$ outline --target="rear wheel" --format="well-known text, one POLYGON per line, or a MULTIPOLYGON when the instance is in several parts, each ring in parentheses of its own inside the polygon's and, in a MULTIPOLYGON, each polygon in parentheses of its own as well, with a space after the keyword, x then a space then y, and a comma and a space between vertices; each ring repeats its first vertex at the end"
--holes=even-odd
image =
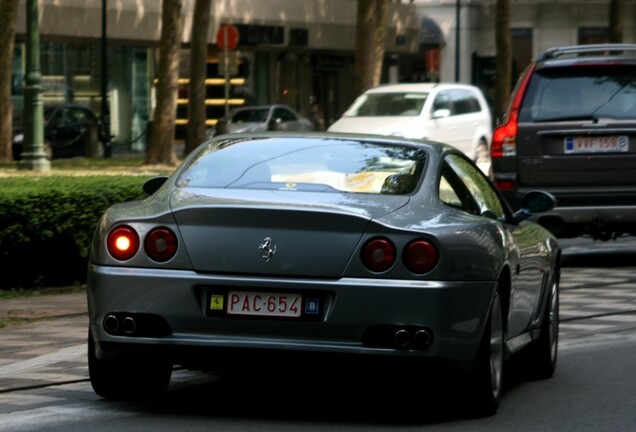
POLYGON ((106 399, 121 400, 148 400, 160 397, 167 391, 172 371, 172 365, 165 361, 149 358, 144 359, 137 357, 118 355, 106 360, 97 358, 95 350, 95 343, 89 330, 88 345, 88 367, 91 384, 96 394, 106 399))
POLYGON ((481 344, 473 369, 471 383, 471 393, 472 399, 469 403, 476 416, 489 416, 495 414, 500 402, 503 385, 504 359, 504 323, 499 292, 495 292, 490 308, 489 314, 481 344))
POLYGON ((530 372, 531 378, 538 379, 547 379, 552 377, 556 369, 559 325, 558 326, 559 314, 559 300, 558 277, 554 276, 550 284, 547 302, 542 321, 539 338, 533 344, 528 347, 528 351, 527 368, 530 372))

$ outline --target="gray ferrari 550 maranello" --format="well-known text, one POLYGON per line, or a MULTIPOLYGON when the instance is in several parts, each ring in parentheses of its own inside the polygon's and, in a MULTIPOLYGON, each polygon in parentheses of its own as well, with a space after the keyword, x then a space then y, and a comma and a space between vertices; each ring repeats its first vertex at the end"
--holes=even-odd
POLYGON ((145 185, 146 199, 111 206, 100 220, 93 239, 88 272, 89 338, 88 362, 92 387, 99 396, 113 399, 154 397, 167 392, 174 367, 201 370, 247 367, 253 370, 266 364, 310 365, 319 359, 353 359, 359 365, 379 359, 423 370, 433 364, 448 365, 464 375, 468 393, 481 414, 495 414, 500 400, 505 367, 514 355, 530 359, 526 366, 533 377, 548 378, 554 373, 557 357, 558 301, 561 249, 553 235, 526 217, 555 207, 554 197, 541 191, 528 192, 519 211, 513 213, 481 170, 461 152, 445 144, 399 138, 339 133, 267 132, 219 136, 200 145, 171 176, 151 179, 145 185))

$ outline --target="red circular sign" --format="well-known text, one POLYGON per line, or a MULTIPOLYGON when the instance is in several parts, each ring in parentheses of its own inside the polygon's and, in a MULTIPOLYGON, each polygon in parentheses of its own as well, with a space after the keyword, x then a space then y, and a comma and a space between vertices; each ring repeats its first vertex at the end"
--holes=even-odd
POLYGON ((239 31, 235 26, 231 25, 221 25, 217 32, 217 46, 221 49, 233 50, 237 47, 239 40, 239 31))

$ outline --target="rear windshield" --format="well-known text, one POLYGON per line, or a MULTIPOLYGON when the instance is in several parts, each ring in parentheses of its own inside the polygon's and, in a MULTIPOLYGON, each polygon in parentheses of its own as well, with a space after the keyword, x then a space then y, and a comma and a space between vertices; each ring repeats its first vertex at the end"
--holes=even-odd
POLYGON ((624 64, 611 65, 577 66, 550 68, 536 71, 530 82, 519 113, 519 122, 533 122, 567 120, 595 120, 603 118, 618 119, 636 119, 636 66, 624 64))
POLYGON ((399 146, 370 142, 350 140, 303 138, 264 138, 258 139, 232 139, 219 143, 212 143, 201 149, 184 169, 177 181, 179 187, 192 187, 327 192, 340 192, 401 195, 412 193, 419 183, 424 167, 426 152, 421 149, 409 146, 399 146))
POLYGON ((372 93, 364 94, 357 98, 349 109, 344 113, 344 117, 395 116, 418 116, 422 110, 428 93, 418 92, 391 92, 387 93, 372 93))
POLYGON ((232 117, 231 121, 234 123, 262 123, 266 121, 269 113, 269 109, 264 108, 262 109, 248 109, 239 111, 235 113, 232 117))

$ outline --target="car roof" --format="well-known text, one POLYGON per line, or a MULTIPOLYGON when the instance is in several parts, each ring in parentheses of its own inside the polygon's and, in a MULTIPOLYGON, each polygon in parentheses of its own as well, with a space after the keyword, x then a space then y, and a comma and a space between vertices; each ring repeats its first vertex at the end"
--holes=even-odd
POLYGON ((265 104, 261 105, 251 105, 234 108, 234 111, 250 110, 259 109, 270 109, 276 107, 282 107, 293 110, 291 106, 283 104, 265 104))
POLYGON ((215 137, 216 140, 230 140, 239 141, 245 139, 258 139, 281 138, 302 140, 305 139, 315 139, 331 141, 338 140, 351 140, 383 144, 388 144, 412 146, 429 149, 431 151, 439 151, 448 150, 454 152, 460 152, 456 148, 446 143, 425 139, 415 139, 396 136, 363 133, 341 132, 315 131, 287 131, 283 132, 275 131, 260 131, 252 132, 240 133, 215 137))
POLYGON ((386 84, 375 87, 366 91, 365 93, 405 92, 429 92, 434 89, 438 90, 451 89, 466 88, 475 89, 475 86, 458 83, 401 83, 397 84, 386 84))
POLYGON ((636 44, 609 43, 607 44, 597 44, 577 45, 554 47, 548 49, 537 58, 537 61, 541 61, 564 58, 570 59, 587 60, 591 58, 600 58, 607 61, 611 61, 617 58, 626 58, 636 59, 636 44))

